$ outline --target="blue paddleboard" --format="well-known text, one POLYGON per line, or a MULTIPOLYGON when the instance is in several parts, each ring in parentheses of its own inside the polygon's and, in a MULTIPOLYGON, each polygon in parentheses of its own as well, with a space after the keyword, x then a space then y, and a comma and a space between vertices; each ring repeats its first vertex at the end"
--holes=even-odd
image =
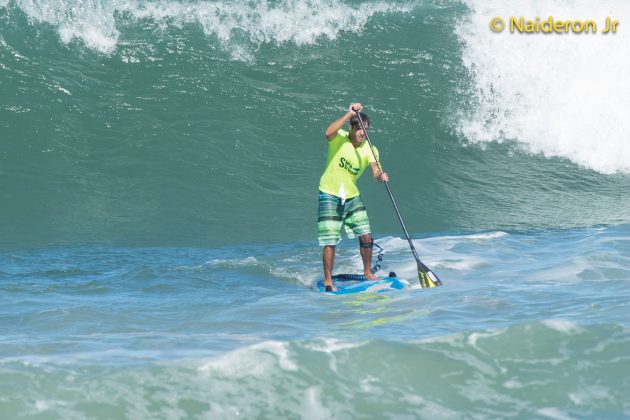
MULTIPOLYGON (((404 289, 408 284, 403 280, 398 279, 395 273, 391 272, 388 276, 382 276, 375 280, 365 280, 364 275, 358 275, 342 274, 333 276, 333 283, 336 287, 337 291, 326 292, 327 293, 338 295, 365 292, 380 292, 393 289, 404 289)), ((324 292, 325 290, 323 280, 318 280, 316 285, 319 291, 324 292)))

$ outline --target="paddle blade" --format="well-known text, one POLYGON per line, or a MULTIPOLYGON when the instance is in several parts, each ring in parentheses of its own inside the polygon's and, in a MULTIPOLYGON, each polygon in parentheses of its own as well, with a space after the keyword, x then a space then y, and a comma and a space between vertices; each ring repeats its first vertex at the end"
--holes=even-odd
POLYGON ((440 280, 430 269, 420 262, 418 264, 418 272, 421 288, 429 288, 443 285, 440 280))

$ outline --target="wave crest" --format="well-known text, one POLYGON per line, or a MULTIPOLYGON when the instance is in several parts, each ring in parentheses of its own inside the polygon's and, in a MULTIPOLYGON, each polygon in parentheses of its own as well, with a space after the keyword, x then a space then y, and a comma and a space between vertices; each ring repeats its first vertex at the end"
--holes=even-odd
POLYGON ((458 131, 471 143, 501 142, 507 140, 516 140, 529 152, 568 159, 581 166, 606 174, 619 172, 630 173, 630 122, 626 117, 626 111, 630 106, 630 83, 625 70, 630 62, 630 32, 626 31, 605 35, 601 33, 606 17, 610 16, 623 22, 625 17, 630 17, 630 4, 607 1, 593 3, 582 1, 569 3, 559 0, 544 2, 522 1, 516 9, 513 2, 504 0, 489 3, 481 0, 465 0, 471 12, 458 26, 457 32, 463 47, 463 62, 473 79, 469 94, 471 102, 459 124, 458 131), (506 20, 516 13, 532 20, 538 15, 542 19, 552 15, 557 19, 592 19, 598 23, 597 34, 528 34, 510 33, 507 28, 501 33, 493 33, 489 27, 490 18, 499 16, 506 20))
MULTIPOLYGON (((108 54, 114 51, 121 33, 121 23, 128 20, 135 22, 146 19, 152 21, 161 29, 182 27, 186 25, 200 25, 206 35, 217 37, 222 47, 237 52, 243 49, 243 40, 255 46, 267 43, 281 44, 290 42, 299 45, 316 43, 320 38, 336 39, 342 31, 359 32, 374 14, 411 11, 412 6, 394 3, 376 2, 351 5, 339 0, 270 0, 204 1, 189 3, 174 1, 157 1, 153 2, 126 0, 15 0, 15 4, 27 15, 31 23, 46 23, 55 26, 63 43, 80 40, 89 48, 108 54)), ((2 6, 6 7, 10 3, 6 2, 2 6)))

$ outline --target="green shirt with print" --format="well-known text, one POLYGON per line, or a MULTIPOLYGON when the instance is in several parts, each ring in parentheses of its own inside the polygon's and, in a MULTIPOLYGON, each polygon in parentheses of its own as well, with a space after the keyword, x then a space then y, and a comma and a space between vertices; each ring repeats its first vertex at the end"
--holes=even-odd
MULTIPOLYGON (((326 167, 322 176, 320 179, 319 190, 326 193, 339 197, 345 200, 359 195, 359 191, 356 185, 356 181, 362 174, 365 169, 371 162, 376 162, 368 144, 366 139, 357 149, 353 146, 349 138, 349 133, 340 128, 335 137, 329 141, 326 167)), ((374 152, 378 160, 378 150, 374 146, 374 152)))

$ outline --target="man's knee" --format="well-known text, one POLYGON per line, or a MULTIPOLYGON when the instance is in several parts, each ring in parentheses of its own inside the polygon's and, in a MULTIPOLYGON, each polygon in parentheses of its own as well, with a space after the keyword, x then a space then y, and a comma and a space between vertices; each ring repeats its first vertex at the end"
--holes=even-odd
POLYGON ((360 236, 359 237, 359 243, 361 248, 369 248, 369 249, 373 248, 373 244, 374 244, 372 236, 369 234, 365 234, 360 236))
POLYGON ((323 247, 323 255, 325 256, 329 255, 333 255, 335 254, 336 246, 334 245, 326 245, 324 246, 323 247))

